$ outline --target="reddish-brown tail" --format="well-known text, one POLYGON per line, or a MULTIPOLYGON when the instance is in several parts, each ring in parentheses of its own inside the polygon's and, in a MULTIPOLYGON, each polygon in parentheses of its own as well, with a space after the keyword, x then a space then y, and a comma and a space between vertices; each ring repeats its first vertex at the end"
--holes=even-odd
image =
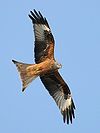
POLYGON ((20 77, 22 81, 22 91, 26 90, 25 89, 32 81, 33 80, 38 76, 39 76, 37 72, 37 68, 36 64, 27 64, 20 62, 18 62, 14 60, 11 61, 16 65, 16 66, 20 74, 20 77))

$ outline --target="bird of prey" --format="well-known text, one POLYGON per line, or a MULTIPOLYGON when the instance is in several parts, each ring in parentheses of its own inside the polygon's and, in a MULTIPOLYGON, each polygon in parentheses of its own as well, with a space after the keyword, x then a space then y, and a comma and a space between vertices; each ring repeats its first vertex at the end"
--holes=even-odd
POLYGON ((43 16, 40 11, 36 11, 34 8, 34 11, 30 11, 30 13, 29 17, 31 20, 32 21, 35 38, 34 51, 35 60, 35 64, 28 64, 12 60, 13 62, 16 66, 20 74, 20 77, 22 81, 22 91, 24 91, 27 86, 37 77, 39 76, 46 89, 47 89, 50 95, 52 96, 60 110, 61 114, 62 114, 64 123, 67 121, 67 124, 72 123, 73 118, 75 118, 75 107, 71 92, 67 84, 63 79, 58 71, 59 68, 61 68, 61 64, 58 63, 54 57, 54 46, 55 42, 50 27, 46 18, 44 17, 43 16))

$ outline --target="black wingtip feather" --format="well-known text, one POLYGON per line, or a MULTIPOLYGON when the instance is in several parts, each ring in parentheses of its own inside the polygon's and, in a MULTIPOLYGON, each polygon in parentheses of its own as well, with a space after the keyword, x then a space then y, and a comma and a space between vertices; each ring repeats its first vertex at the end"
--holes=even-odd
POLYGON ((67 124, 69 124, 69 110, 67 108, 67 124))
POLYGON ((69 116, 71 124, 72 124, 72 111, 70 106, 69 111, 69 116))
POLYGON ((28 15, 31 20, 32 20, 33 24, 44 24, 49 28, 50 28, 48 23, 45 17, 44 18, 40 11, 36 11, 35 8, 32 12, 31 10, 29 15, 28 15))
POLYGON ((38 12, 42 19, 44 19, 44 18, 39 10, 38 12))
POLYGON ((38 12, 35 10, 34 8, 34 12, 38 12))
POLYGON ((76 109, 75 105, 73 101, 73 98, 72 101, 72 105, 74 109, 76 109))
POLYGON ((31 11, 30 12, 32 16, 34 20, 35 18, 36 23, 39 19, 36 15, 36 14, 31 11))
POLYGON ((34 9, 34 12, 37 17, 40 18, 40 16, 38 12, 34 9))
POLYGON ((63 121, 65 124, 66 118, 66 111, 64 109, 63 114, 63 121))
POLYGON ((67 108, 63 111, 62 115, 63 113, 63 122, 65 123, 67 120, 67 124, 71 123, 72 125, 73 119, 74 117, 75 119, 75 113, 74 115, 75 106, 73 101, 70 107, 69 105, 69 108, 67 108))
POLYGON ((31 20, 33 20, 33 18, 30 14, 28 15, 31 20))
POLYGON ((72 109, 72 114, 73 118, 75 118, 74 109, 72 109))
POLYGON ((74 109, 73 105, 71 105, 70 109, 72 117, 73 118, 75 118, 74 109))
POLYGON ((22 87, 22 91, 23 93, 26 88, 25 86, 23 89, 22 87))
POLYGON ((12 61, 15 65, 17 62, 18 61, 12 60, 12 61))
POLYGON ((50 28, 48 22, 46 18, 45 17, 45 21, 48 27, 49 28, 50 28))

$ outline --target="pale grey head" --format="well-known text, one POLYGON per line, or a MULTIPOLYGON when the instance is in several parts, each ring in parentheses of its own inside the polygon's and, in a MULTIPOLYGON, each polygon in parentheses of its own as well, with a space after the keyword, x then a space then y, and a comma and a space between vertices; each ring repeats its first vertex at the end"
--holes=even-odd
POLYGON ((54 69, 58 69, 62 68, 62 65, 56 61, 54 63, 54 69))

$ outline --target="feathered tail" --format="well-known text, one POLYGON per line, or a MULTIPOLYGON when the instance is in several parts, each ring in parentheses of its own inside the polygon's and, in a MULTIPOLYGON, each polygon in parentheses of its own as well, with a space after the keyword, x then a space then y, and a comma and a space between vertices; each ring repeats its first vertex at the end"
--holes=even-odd
POLYGON ((16 66, 20 74, 20 77, 22 81, 22 91, 26 90, 25 89, 32 81, 33 80, 38 76, 39 76, 38 73, 37 69, 38 71, 38 66, 37 68, 36 64, 27 64, 20 62, 18 62, 14 60, 11 61, 16 65, 16 66))

